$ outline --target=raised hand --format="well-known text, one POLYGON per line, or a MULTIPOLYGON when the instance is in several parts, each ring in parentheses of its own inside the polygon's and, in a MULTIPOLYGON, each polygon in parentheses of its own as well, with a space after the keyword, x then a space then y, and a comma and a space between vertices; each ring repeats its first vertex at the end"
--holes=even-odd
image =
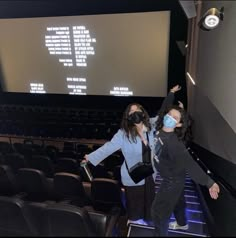
POLYGON ((217 183, 215 183, 209 188, 209 192, 212 199, 217 199, 220 191, 220 189, 217 183))
POLYGON ((89 155, 85 154, 82 161, 80 162, 88 162, 88 156, 89 155))
POLYGON ((181 90, 181 86, 177 85, 173 87, 173 89, 172 87, 170 91, 173 93, 177 92, 177 91, 181 90))
POLYGON ((183 109, 184 109, 184 106, 182 102, 180 101, 177 102, 179 103, 178 106, 183 109))

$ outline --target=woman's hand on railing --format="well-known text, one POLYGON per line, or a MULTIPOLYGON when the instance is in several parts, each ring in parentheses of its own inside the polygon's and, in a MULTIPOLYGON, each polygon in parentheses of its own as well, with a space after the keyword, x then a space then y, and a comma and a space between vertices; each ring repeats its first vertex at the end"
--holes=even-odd
POLYGON ((219 195, 220 189, 218 184, 216 183, 215 183, 209 188, 209 192, 212 199, 217 199, 219 195))

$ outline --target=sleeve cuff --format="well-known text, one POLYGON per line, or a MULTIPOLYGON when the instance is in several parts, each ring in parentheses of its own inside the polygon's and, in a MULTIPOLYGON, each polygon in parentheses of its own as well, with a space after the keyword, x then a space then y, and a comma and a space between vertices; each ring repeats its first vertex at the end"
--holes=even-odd
POLYGON ((216 182, 214 181, 209 177, 206 185, 208 188, 212 187, 212 185, 216 182))

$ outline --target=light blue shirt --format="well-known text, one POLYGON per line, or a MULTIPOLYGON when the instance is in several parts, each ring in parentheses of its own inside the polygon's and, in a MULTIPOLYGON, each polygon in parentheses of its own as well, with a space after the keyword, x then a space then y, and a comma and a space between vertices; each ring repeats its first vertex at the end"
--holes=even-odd
MULTIPOLYGON (((107 142, 102 146, 92 153, 88 154, 88 160, 95 166, 99 164, 103 160, 116 151, 120 149, 122 151, 125 160, 129 169, 137 163, 142 161, 142 143, 141 138, 137 136, 135 143, 131 140, 129 141, 126 135, 124 130, 120 129, 118 131, 109 142, 107 142)), ((124 161, 121 167, 121 179, 124 186, 137 186, 144 185, 145 180, 140 181, 139 183, 135 184, 129 175, 124 161)), ((148 133, 149 139, 149 145, 153 153, 154 143, 155 124, 157 117, 150 119, 151 125, 151 129, 148 133)), ((147 138, 146 132, 143 132, 144 138, 148 139, 147 138)))

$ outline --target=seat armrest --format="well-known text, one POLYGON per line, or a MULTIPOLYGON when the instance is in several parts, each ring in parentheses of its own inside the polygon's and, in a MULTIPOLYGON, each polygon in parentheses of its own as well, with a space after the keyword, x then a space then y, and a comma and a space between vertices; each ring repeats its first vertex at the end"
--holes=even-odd
POLYGON ((24 200, 24 199, 27 195, 27 193, 23 192, 19 192, 21 193, 16 194, 13 196, 12 197, 24 200))
POLYGON ((90 198, 91 200, 91 183, 89 182, 82 182, 85 192, 89 199, 90 198))
POLYGON ((105 232, 105 237, 109 237, 113 236, 113 231, 116 230, 118 221, 121 213, 121 208, 117 207, 114 207, 109 213, 109 219, 107 223, 106 234, 105 232))

